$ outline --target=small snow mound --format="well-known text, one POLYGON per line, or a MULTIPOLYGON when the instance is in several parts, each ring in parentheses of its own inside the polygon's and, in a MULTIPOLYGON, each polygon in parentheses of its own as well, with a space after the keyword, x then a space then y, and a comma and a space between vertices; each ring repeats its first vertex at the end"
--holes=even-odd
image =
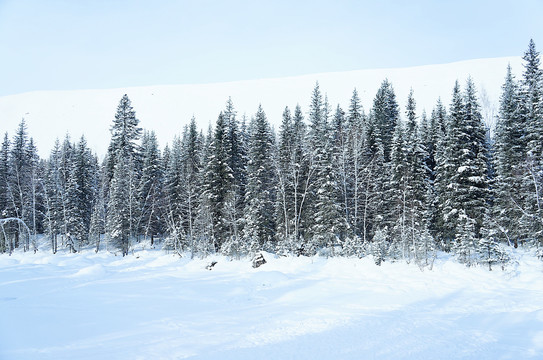
POLYGON ((251 276, 251 280, 255 285, 269 287, 283 283, 289 280, 290 278, 283 273, 279 271, 260 271, 262 272, 255 273, 251 276))
POLYGON ((179 259, 179 257, 175 255, 174 256, 170 255, 163 255, 148 263, 146 266, 152 268, 160 267, 174 263, 178 263, 179 259))
POLYGON ((95 264, 95 265, 88 266, 81 269, 76 272, 75 274, 71 275, 71 277, 96 277, 103 276, 106 272, 106 271, 103 265, 99 264, 95 264))

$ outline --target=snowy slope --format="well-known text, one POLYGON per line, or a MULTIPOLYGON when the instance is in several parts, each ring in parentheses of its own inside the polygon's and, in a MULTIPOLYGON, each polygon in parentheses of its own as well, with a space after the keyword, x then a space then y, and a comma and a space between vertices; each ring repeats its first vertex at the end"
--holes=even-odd
POLYGON ((43 91, 0 97, 0 131, 13 135, 22 117, 27 120, 29 133, 34 137, 41 155, 47 157, 56 137, 63 138, 68 131, 74 141, 84 133, 91 148, 101 155, 105 153, 110 138, 109 129, 118 103, 124 92, 129 95, 143 128, 156 130, 161 145, 172 141, 174 134, 179 134, 194 114, 201 128, 206 130, 210 122, 214 124, 227 99, 231 96, 239 115, 246 114, 250 117, 261 103, 271 123, 279 125, 285 105, 293 109, 298 102, 306 113, 311 93, 316 81, 320 82, 321 90, 326 93, 333 108, 339 103, 346 110, 353 90, 357 87, 365 109, 369 109, 376 91, 383 80, 387 77, 394 86, 399 104, 404 107, 410 87, 414 89, 419 113, 424 109, 430 112, 439 96, 448 106, 454 82, 457 78, 463 85, 470 74, 480 89, 480 95, 486 94, 489 105, 487 110, 497 103, 508 63, 512 65, 514 73, 521 74, 522 68, 520 57, 472 60, 447 64, 395 69, 381 69, 319 74, 285 78, 244 81, 213 84, 138 87, 120 89, 63 91, 43 91))
POLYGON ((95 253, 91 250, 78 254, 61 253, 54 255, 44 249, 35 254, 17 252, 11 256, 0 254, 0 359, 241 359, 543 359, 543 262, 520 250, 514 254, 519 263, 505 271, 466 267, 446 259, 438 259, 432 271, 403 263, 385 263, 379 268, 370 259, 320 258, 276 258, 266 253, 268 263, 253 270, 249 260, 231 261, 218 256, 202 260, 191 260, 153 250, 140 251, 123 258, 104 252, 95 253), (211 272, 204 269, 212 259, 219 262, 211 272))

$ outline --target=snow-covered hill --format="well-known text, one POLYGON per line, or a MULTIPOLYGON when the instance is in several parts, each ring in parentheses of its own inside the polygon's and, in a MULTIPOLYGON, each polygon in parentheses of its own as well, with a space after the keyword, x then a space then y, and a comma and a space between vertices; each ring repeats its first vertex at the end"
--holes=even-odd
POLYGON ((230 95, 239 115, 246 114, 250 117, 261 103, 271 123, 278 126, 285 106, 294 107, 298 102, 306 113, 312 89, 317 81, 333 107, 339 103, 346 110, 354 87, 358 90, 364 106, 368 109, 381 82, 386 78, 392 82, 400 105, 404 106, 410 87, 414 89, 419 113, 425 108, 429 113, 439 96, 448 106, 455 79, 463 85, 470 74, 478 86, 480 97, 485 99, 484 111, 488 117, 497 103, 508 63, 512 66, 515 73, 519 75, 522 71, 521 57, 508 57, 465 61, 446 64, 394 69, 380 69, 318 74, 284 78, 243 81, 211 84, 136 87, 130 88, 99 90, 55 91, 41 91, 0 97, 0 131, 13 134, 22 117, 26 119, 30 135, 34 137, 41 155, 47 156, 56 138, 63 138, 68 131, 74 140, 85 134, 90 147, 100 155, 105 153, 109 140, 109 129, 118 103, 123 94, 128 93, 142 127, 156 131, 161 145, 171 141, 194 116, 202 129, 207 129, 210 122, 214 123, 220 111, 224 108, 226 101, 230 95))
POLYGON ((191 260, 157 250, 141 250, 141 243, 139 251, 122 258, 104 251, 95 254, 91 248, 74 255, 63 249, 55 255, 42 246, 37 254, 16 251, 12 256, 0 255, 0 359, 313 359, 543 359, 543 291, 542 262, 523 250, 510 249, 518 264, 513 261, 505 271, 465 267, 441 254, 431 271, 401 262, 376 266, 371 258, 277 257, 265 253, 268 263, 254 270, 249 259, 232 261, 220 256, 191 260), (204 268, 213 260, 218 262, 211 272, 204 268))

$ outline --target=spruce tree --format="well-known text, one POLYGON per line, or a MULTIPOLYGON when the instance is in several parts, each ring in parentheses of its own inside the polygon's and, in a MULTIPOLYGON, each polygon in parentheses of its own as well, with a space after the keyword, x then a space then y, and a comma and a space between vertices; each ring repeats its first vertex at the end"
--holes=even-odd
POLYGON ((217 120, 214 132, 209 147, 204 176, 204 190, 203 195, 207 199, 203 200, 210 218, 211 224, 209 237, 214 245, 215 251, 219 251, 222 245, 231 235, 226 216, 226 203, 230 194, 233 190, 232 184, 233 178, 232 170, 229 165, 229 159, 227 151, 227 125, 224 118, 224 114, 221 112, 217 120))
POLYGON ((280 127, 277 154, 274 162, 277 181, 277 207, 276 211, 277 215, 277 236, 284 245, 284 250, 288 251, 292 229, 294 201, 293 194, 293 182, 291 170, 294 144, 293 128, 291 112, 287 105, 283 112, 282 117, 282 122, 280 127))
POLYGON ((496 173, 494 189, 493 214, 489 218, 495 231, 495 238, 500 239, 516 246, 523 237, 519 224, 522 217, 522 212, 520 208, 524 202, 522 194, 522 179, 525 168, 526 158, 525 133, 524 123, 521 111, 519 88, 509 64, 500 99, 499 115, 496 124, 494 151, 494 166, 496 173))
POLYGON ((405 133, 403 121, 399 121, 395 128, 394 136, 392 140, 390 168, 391 172, 390 179, 385 179, 388 183, 386 187, 387 192, 386 196, 390 201, 391 207, 389 212, 383 214, 387 217, 384 223, 390 227, 391 231, 391 239, 397 252, 391 255, 397 259, 400 254, 404 257, 406 257, 407 244, 406 244, 408 232, 407 213, 408 190, 409 182, 407 167, 407 150, 405 142, 405 133))
POLYGON ((461 207, 456 198, 456 192, 459 186, 457 182, 453 182, 453 178, 457 176, 457 171, 463 162, 461 158, 463 155, 462 145, 468 142, 467 134, 465 133, 464 118, 464 110, 460 87, 458 81, 456 81, 453 92, 451 105, 446 127, 446 133, 439 145, 437 154, 436 177, 436 189, 439 200, 439 209, 440 213, 438 225, 439 232, 438 237, 444 250, 449 250, 454 239, 457 226, 457 221, 458 213, 461 207))
POLYGON ((409 94, 406 109, 407 124, 405 137, 406 151, 407 195, 407 199, 406 203, 409 234, 408 238, 409 248, 415 260, 420 264, 427 261, 424 257, 431 251, 424 249, 430 240, 428 235, 423 243, 422 238, 426 231, 427 227, 425 220, 425 211, 428 207, 426 198, 429 186, 428 172, 425 168, 426 162, 428 155, 424 142, 422 126, 425 126, 425 116, 423 116, 420 127, 417 121, 416 105, 412 89, 409 94))
POLYGON ((543 134, 543 73, 540 67, 540 54, 536 50, 534 40, 530 40, 529 46, 523 57, 525 70, 523 74, 520 93, 521 97, 521 111, 526 129, 526 136, 527 156, 523 182, 524 203, 521 207, 524 215, 521 220, 521 229, 528 235, 528 239, 535 242, 540 247, 543 243, 542 202, 543 197, 540 190, 543 183, 543 134))
POLYGON ((47 210, 46 214, 47 222, 47 230, 51 243, 51 247, 53 254, 57 252, 58 245, 57 236, 62 233, 62 225, 64 202, 61 194, 60 173, 60 161, 61 149, 59 140, 57 138, 53 149, 47 162, 47 167, 45 180, 46 192, 46 198, 47 210))
MULTIPOLYGON (((9 194, 11 205, 12 203, 11 217, 15 217, 25 222, 28 226, 32 226, 32 153, 29 148, 30 143, 27 132, 26 123, 23 118, 20 123, 17 131, 12 141, 9 158, 9 174, 8 185, 10 189, 9 194)), ((16 229, 14 245, 16 248, 20 246, 20 232, 16 229)), ((24 241, 23 245, 25 250, 28 250, 28 243, 24 241)))
POLYGON ((83 135, 75 147, 68 180, 66 186, 68 231, 71 237, 76 243, 79 249, 84 245, 88 243, 88 239, 92 210, 96 192, 96 164, 94 164, 94 159, 83 135))
POLYGON ((111 129, 111 141, 108 149, 106 171, 108 175, 108 180, 112 179, 114 170, 119 153, 126 160, 133 158, 138 154, 140 149, 136 141, 140 139, 142 130, 139 126, 139 121, 136 117, 135 112, 126 93, 120 100, 111 129))
POLYGON ((199 205, 199 201, 201 194, 201 177, 202 165, 201 158, 202 146, 201 139, 197 131, 196 122, 193 117, 183 137, 183 157, 182 162, 184 179, 183 194, 184 200, 183 208, 185 219, 184 226, 188 244, 194 254, 195 246, 194 240, 195 236, 195 225, 197 212, 199 205))
POLYGON ((109 238, 114 246, 121 251, 122 256, 128 255, 131 242, 131 219, 130 208, 126 203, 130 196, 130 172, 131 172, 129 160, 123 157, 122 153, 118 153, 115 162, 115 166, 110 186, 107 219, 107 228, 109 238))
POLYGON ((259 106, 252 127, 249 150, 247 197, 245 236, 247 242, 248 250, 251 252, 264 248, 273 249, 275 244, 273 243, 275 230, 274 205, 276 194, 276 186, 274 176, 274 171, 272 161, 272 153, 274 149, 274 143, 269 123, 261 106, 259 106))
POLYGON ((345 228, 338 234, 340 241, 344 241, 347 235, 347 228, 352 229, 352 225, 350 213, 352 206, 353 191, 352 187, 353 179, 349 170, 350 161, 348 141, 349 137, 348 124, 345 113, 338 104, 331 126, 331 145, 332 165, 336 187, 334 191, 336 194, 336 203, 339 208, 339 216, 345 228))
POLYGON ((184 193, 185 179, 183 159, 183 145, 180 137, 175 137, 173 141, 171 152, 169 154, 169 161, 165 173, 165 199, 166 203, 165 214, 166 223, 169 236, 167 245, 176 251, 181 252, 186 245, 186 241, 184 223, 185 219, 184 208, 185 198, 184 193))
POLYGON ((376 131, 378 132, 382 142, 385 162, 390 161, 390 157, 393 137, 395 127, 399 120, 399 107, 397 103, 395 94, 392 85, 388 80, 384 80, 375 97, 372 111, 376 127, 376 131))
MULTIPOLYGON (((477 243, 473 239, 480 239, 486 205, 489 199, 486 133, 481 116, 473 82, 468 79, 464 96, 460 92, 458 81, 454 88, 447 133, 444 143, 445 148, 438 164, 438 174, 437 178, 441 209, 442 231, 441 235, 446 247, 451 241, 455 242, 454 249, 465 254, 472 254, 476 249, 465 250, 464 246, 470 246, 477 243), (467 234, 470 230, 473 234, 467 234)), ((465 261, 470 262, 469 256, 465 261)))
POLYGON ((346 182, 345 191, 347 199, 348 220, 352 227, 356 236, 360 236, 361 232, 361 220, 362 208, 360 200, 360 194, 363 190, 364 181, 362 176, 364 167, 364 152, 366 143, 365 138, 366 125, 365 116, 357 90, 353 89, 353 94, 351 98, 347 120, 348 122, 348 134, 347 145, 348 149, 347 156, 347 168, 348 174, 346 182))
POLYGON ((162 231, 161 224, 161 202, 163 186, 163 174, 161 166, 161 156, 160 151, 155 133, 146 131, 143 135, 142 142, 142 170, 138 193, 138 197, 142 200, 141 215, 139 222, 139 232, 147 238, 151 238, 151 245, 153 245, 155 237, 162 231))

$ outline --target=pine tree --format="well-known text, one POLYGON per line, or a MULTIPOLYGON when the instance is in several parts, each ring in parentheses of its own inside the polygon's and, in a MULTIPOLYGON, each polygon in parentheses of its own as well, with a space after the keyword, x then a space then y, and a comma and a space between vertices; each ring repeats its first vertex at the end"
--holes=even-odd
POLYGON ((232 172, 233 179, 232 184, 235 200, 235 213, 234 218, 237 223, 241 219, 244 206, 245 192, 245 188, 247 184, 246 163, 246 156, 244 149, 243 138, 240 133, 238 121, 236 117, 236 113, 231 98, 229 98, 226 105, 226 108, 223 114, 227 128, 226 142, 225 144, 228 157, 228 164, 232 172))
POLYGON ((344 228, 338 235, 341 242, 345 240, 346 236, 350 235, 351 231, 347 231, 348 228, 352 229, 352 225, 350 217, 350 210, 352 206, 353 191, 352 186, 353 179, 348 168, 350 162, 348 141, 349 137, 349 131, 346 114, 338 104, 331 126, 331 149, 332 161, 331 165, 333 169, 334 176, 334 181, 336 184, 336 189, 333 191, 337 194, 335 201, 339 209, 339 217, 344 225, 344 228))
POLYGON ((333 137, 333 134, 328 128, 324 131, 323 146, 319 149, 317 175, 318 173, 318 186, 315 199, 315 204, 313 236, 310 245, 309 253, 314 253, 316 250, 330 248, 337 244, 339 238, 344 238, 347 223, 345 218, 342 215, 341 206, 339 201, 338 170, 334 165, 333 137))
POLYGON ((361 224, 361 214, 363 214, 360 199, 360 195, 363 191, 364 182, 362 177, 364 166, 364 154, 366 143, 365 139, 366 123, 364 113, 358 93, 355 88, 351 98, 347 120, 348 124, 347 153, 347 169, 348 173, 344 191, 347 195, 348 220, 352 227, 357 238, 362 234, 361 224))
POLYGON ((115 162, 115 166, 110 186, 107 219, 107 227, 109 238, 114 246, 120 250, 123 256, 128 255, 130 247, 131 239, 130 207, 125 203, 130 196, 130 172, 131 172, 129 160, 124 157, 122 153, 118 153, 115 162))
POLYGON ((457 81, 454 87, 451 105, 446 127, 446 135, 444 135, 439 145, 437 154, 436 177, 436 189, 439 200, 439 209, 440 213, 438 226, 439 232, 438 236, 444 249, 449 250, 455 235, 458 212, 461 207, 458 203, 456 197, 456 192, 459 185, 452 180, 456 175, 462 161, 462 145, 468 142, 465 132, 465 128, 463 124, 464 116, 464 110, 459 83, 457 81))
POLYGON ((141 217, 139 221, 139 232, 147 238, 151 238, 151 245, 154 245, 154 239, 158 234, 162 232, 161 220, 161 202, 163 186, 163 174, 161 166, 161 156, 160 151, 155 133, 151 132, 144 132, 142 140, 142 170, 140 184, 139 182, 138 197, 142 200, 141 213, 141 217))
POLYGON ((445 143, 445 121, 447 116, 444 107, 439 99, 436 106, 432 111, 427 128, 421 135, 426 154, 424 165, 426 172, 425 178, 426 184, 426 189, 424 215, 425 226, 427 227, 429 235, 435 238, 439 237, 438 231, 440 214, 439 209, 440 208, 438 193, 439 185, 436 178, 439 159, 444 157, 445 143))
POLYGON ((488 265, 489 272, 492 270, 492 265, 501 264, 503 270, 506 263, 510 260, 507 253, 500 243, 500 237, 503 237, 503 229, 499 229, 492 218, 493 214, 496 210, 491 207, 488 207, 486 212, 484 221, 478 246, 478 261, 482 264, 488 265))
POLYGON ((464 166, 469 165, 468 171, 457 170, 461 175, 465 175, 466 189, 466 197, 464 202, 466 209, 466 214, 475 220, 476 237, 479 238, 487 203, 489 199, 488 178, 488 150, 486 131, 480 111, 480 107, 477 99, 475 87, 470 77, 467 82, 464 98, 465 108, 465 119, 469 140, 467 149, 470 151, 470 162, 464 166))
POLYGON ((337 206, 337 197, 335 179, 332 164, 332 154, 331 133, 328 126, 329 108, 327 100, 323 101, 318 82, 313 91, 310 105, 309 118, 310 126, 308 136, 309 174, 307 206, 309 211, 305 213, 311 217, 305 219, 308 232, 308 242, 305 251, 310 254, 314 254, 318 249, 331 245, 338 234, 339 228, 337 221, 341 211, 337 206))
POLYGON ((200 154, 202 161, 201 181, 202 185, 195 222, 195 235, 197 244, 196 246, 199 253, 203 255, 209 254, 217 249, 214 243, 213 232, 213 213, 214 209, 211 201, 212 189, 209 184, 212 177, 210 161, 214 153, 213 143, 214 135, 211 123, 208 128, 207 135, 202 138, 203 147, 200 154))
POLYGON ((468 78, 465 93, 462 97, 457 81, 454 89, 447 134, 443 143, 444 149, 439 161, 437 178, 442 217, 441 230, 441 235, 446 247, 450 241, 456 240, 455 250, 471 254, 477 249, 465 250, 461 241, 466 241, 470 244, 476 244, 471 240, 479 238, 488 199, 488 176, 486 134, 479 108, 473 82, 468 78), (466 231, 473 231, 473 234, 467 234, 466 231))
MULTIPOLYGON (((426 224, 424 220, 425 209, 429 207, 426 205, 428 186, 427 172, 425 168, 425 159, 429 158, 422 140, 417 121, 416 110, 416 105, 412 89, 409 94, 406 108, 407 124, 405 137, 406 157, 407 190, 406 203, 409 234, 408 240, 410 251, 416 261, 420 264, 423 259, 420 258, 422 254, 418 252, 419 248, 419 241, 426 229, 426 224)), ((425 125, 423 120, 422 125, 425 125)))
POLYGON ((212 233, 208 235, 214 245, 215 251, 219 251, 222 245, 231 235, 226 216, 226 204, 230 192, 233 191, 232 186, 233 177, 232 170, 229 165, 229 160, 226 148, 227 144, 227 126, 222 111, 217 120, 211 143, 209 145, 209 153, 206 162, 206 166, 204 176, 204 189, 203 196, 205 196, 203 203, 206 204, 211 222, 211 229, 212 233))
MULTIPOLYGON (((391 239, 397 246, 398 250, 402 252, 402 257, 406 257, 407 226, 408 226, 407 220, 408 182, 409 182, 407 168, 407 150, 405 142, 405 136, 404 125, 401 120, 396 126, 392 142, 390 168, 391 168, 391 177, 387 186, 388 194, 385 196, 391 201, 391 212, 384 214, 390 218, 385 219, 385 224, 389 225, 392 230, 391 239)), ((397 258, 399 254, 393 256, 397 258)))
POLYGON ((272 161, 272 153, 274 149, 274 143, 270 127, 265 114, 260 105, 255 116, 250 138, 248 172, 246 219, 245 236, 250 253, 263 248, 273 249, 274 245, 275 220, 274 215, 275 192, 274 171, 272 161))
POLYGON ((47 230, 51 243, 51 247, 53 254, 56 253, 58 247, 57 236, 62 232, 63 204, 60 192, 60 154, 61 151, 59 139, 57 138, 47 163, 45 182, 46 192, 46 208, 47 230))
POLYGON ((226 105, 226 108, 223 113, 226 124, 226 129, 225 147, 227 154, 227 161, 232 173, 232 177, 230 187, 224 209, 224 218, 228 224, 230 235, 228 239, 232 249, 239 249, 240 232, 243 227, 243 212, 245 207, 247 180, 247 150, 244 141, 245 135, 240 132, 239 125, 231 98, 229 98, 226 105))
POLYGON ((142 165, 141 156, 141 149, 137 142, 140 138, 142 130, 138 127, 139 123, 127 94, 125 94, 120 101, 111 130, 112 136, 105 162, 107 197, 125 195, 123 214, 110 213, 118 210, 118 208, 111 208, 110 205, 120 206, 119 199, 105 199, 108 205, 106 216, 109 222, 112 217, 118 220, 112 220, 114 225, 108 225, 109 232, 115 231, 108 236, 115 238, 119 248, 123 251, 123 255, 127 254, 129 244, 132 238, 137 237, 139 215, 142 200, 138 195, 138 188, 142 165), (114 190, 108 186, 115 176, 115 172, 122 172, 125 179, 117 179, 117 186, 122 183, 127 188, 114 190), (123 164, 117 167, 117 162, 121 162, 123 164))
POLYGON ((30 210, 29 219, 29 227, 32 234, 32 243, 34 251, 37 251, 37 234, 43 232, 43 215, 45 210, 44 203, 43 183, 44 171, 44 166, 39 157, 37 147, 36 147, 32 137, 31 137, 29 141, 27 150, 29 162, 29 168, 30 194, 28 194, 28 206, 30 210))
POLYGON ((359 193, 360 201, 360 217, 361 237, 364 245, 371 241, 374 233, 379 228, 388 233, 389 231, 391 208, 392 204, 391 200, 388 196, 388 187, 390 183, 389 175, 391 175, 390 164, 385 162, 384 155, 384 147, 381 136, 373 109, 372 109, 364 129, 365 133, 364 135, 365 141, 362 151, 362 162, 363 166, 360 177, 362 185, 359 193))
POLYGON ((524 215, 521 220, 521 229, 528 235, 528 239, 534 241, 540 247, 543 243, 542 203, 543 197, 540 190, 543 183, 543 87, 543 73, 540 67, 540 54, 536 50, 534 40, 530 40, 529 46, 523 57, 525 70, 523 76, 520 93, 521 97, 521 111, 526 129, 526 137, 527 153, 526 168, 524 172, 523 187, 523 193, 525 197, 522 209, 524 215))
POLYGON ((395 127, 399 120, 399 107, 396 101, 396 97, 392 85, 388 80, 384 80, 379 89, 374 100, 372 112, 373 114, 377 132, 381 139, 383 147, 385 162, 391 161, 390 160, 392 141, 395 127))
POLYGON ((90 223, 93 205, 95 200, 96 188, 97 165, 94 163, 94 159, 83 135, 75 147, 68 180, 66 185, 68 229, 71 238, 76 241, 79 249, 88 242, 90 223))
POLYGON ((496 125, 494 152, 495 150, 494 165, 496 173, 494 191, 494 211, 488 220, 492 222, 495 232, 493 236, 516 246, 523 237, 519 227, 523 213, 519 208, 524 202, 522 195, 522 179, 525 168, 526 158, 525 130, 521 113, 520 97, 518 85, 513 76, 510 64, 507 69, 507 73, 500 100, 499 114, 496 125))
POLYGON ((459 261, 460 262, 469 266, 476 264, 476 256, 480 251, 479 242, 476 236, 476 220, 472 218, 466 213, 464 209, 458 211, 458 219, 456 223, 456 228, 455 232, 456 240, 453 245, 453 249, 459 261))
POLYGON ((287 107, 283 114, 283 120, 280 130, 278 148, 274 157, 274 162, 276 171, 277 195, 276 217, 277 221, 277 233, 280 247, 279 251, 300 254, 304 245, 304 239, 306 223, 306 215, 308 199, 311 188, 312 173, 315 167, 310 167, 311 160, 307 150, 306 136, 307 136, 301 108, 297 105, 292 117, 287 107))
POLYGON ((288 245, 292 231, 292 222, 294 217, 293 210, 294 206, 293 201, 293 180, 291 174, 292 159, 294 144, 292 117, 290 110, 287 105, 282 115, 282 122, 280 128, 277 154, 274 162, 277 181, 277 207, 276 211, 277 215, 277 236, 284 245, 284 251, 288 251, 290 246, 288 245))
MULTIPOLYGON (((94 242, 96 247, 95 251, 97 252, 100 250, 101 242, 101 236, 107 232, 107 223, 106 219, 107 209, 106 196, 107 187, 106 189, 107 175, 103 166, 99 166, 96 179, 96 187, 97 191, 95 195, 95 199, 92 211, 89 229, 89 240, 94 242)), ((98 163, 96 159, 96 164, 98 163)))
POLYGON ((523 75, 522 92, 522 109, 527 128, 527 144, 530 158, 536 167, 541 165, 543 153, 543 88, 542 90, 543 73, 540 67, 540 54, 536 50, 534 40, 530 40, 529 46, 523 57, 525 70, 523 75))
MULTIPOLYGON (((26 124, 24 118, 20 123, 17 131, 13 139, 9 157, 10 161, 9 168, 10 168, 8 181, 10 202, 12 205, 11 216, 20 219, 26 223, 32 225, 32 210, 31 206, 32 182, 32 158, 29 149, 29 141, 27 133, 26 124)), ((15 248, 19 247, 19 233, 18 229, 15 234, 15 239, 14 244, 15 248)), ((23 245, 25 250, 28 250, 26 241, 23 245)))
POLYGON ((195 252, 195 225, 197 212, 199 205, 199 200, 201 196, 201 177, 202 165, 201 158, 202 146, 201 139, 197 131, 196 122, 193 116, 187 130, 183 138, 183 168, 184 180, 183 195, 185 199, 183 207, 184 208, 185 220, 184 225, 187 236, 187 241, 193 253, 195 252))
POLYGON ((186 245, 186 235, 184 225, 185 218, 184 209, 185 198, 184 193, 185 179, 183 157, 183 145, 180 137, 175 137, 173 142, 171 151, 169 154, 169 161, 165 173, 165 188, 166 212, 165 217, 169 236, 167 246, 180 253, 186 245))
POLYGON ((106 171, 110 182, 112 178, 115 166, 120 154, 126 160, 134 157, 139 153, 140 149, 136 142, 141 136, 142 130, 139 126, 139 120, 137 119, 130 100, 126 94, 120 100, 111 129, 112 138, 108 149, 106 171))

